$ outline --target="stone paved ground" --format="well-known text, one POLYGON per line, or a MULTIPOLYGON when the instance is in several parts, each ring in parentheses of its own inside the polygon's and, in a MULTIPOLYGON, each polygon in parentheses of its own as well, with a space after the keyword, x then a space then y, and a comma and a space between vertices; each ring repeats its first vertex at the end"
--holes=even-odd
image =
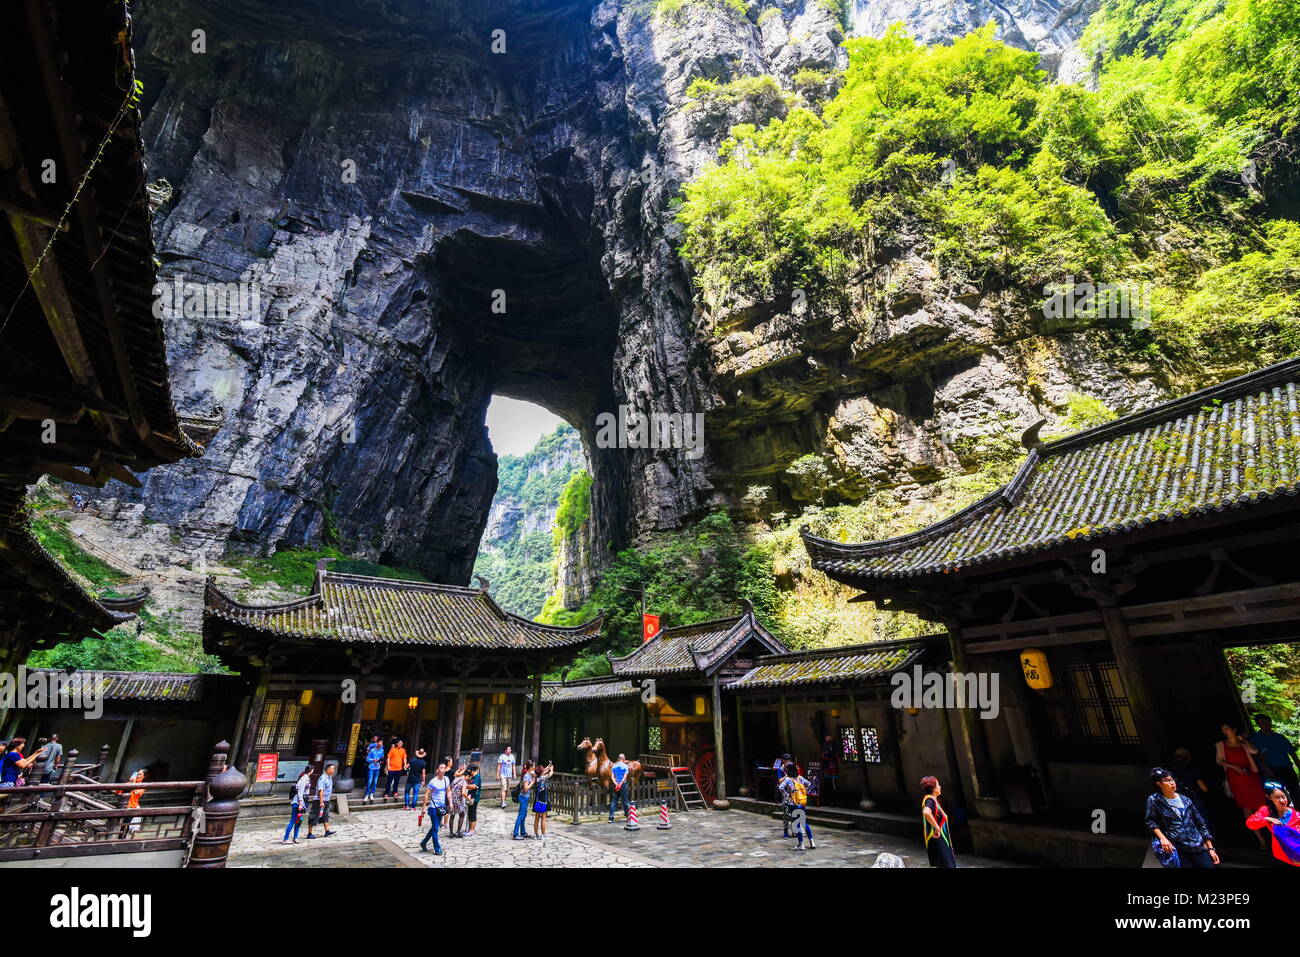
MULTIPOLYGON (((891 836, 813 826, 818 845, 816 850, 793 851, 794 841, 781 838, 780 821, 741 811, 675 814, 671 831, 657 831, 652 820, 636 833, 602 822, 575 825, 550 822, 547 840, 512 841, 509 836, 516 812, 485 804, 479 811, 479 834, 474 839, 443 840, 445 856, 421 853, 418 846, 428 827, 417 828, 416 814, 398 809, 366 811, 335 819, 336 835, 286 847, 279 844, 285 823, 264 819, 240 823, 232 847, 230 867, 389 867, 412 866, 449 867, 782 867, 870 867, 882 851, 899 855, 909 867, 928 867, 919 843, 891 836)), ((1007 863, 963 855, 958 862, 963 867, 1009 867, 1007 863)))

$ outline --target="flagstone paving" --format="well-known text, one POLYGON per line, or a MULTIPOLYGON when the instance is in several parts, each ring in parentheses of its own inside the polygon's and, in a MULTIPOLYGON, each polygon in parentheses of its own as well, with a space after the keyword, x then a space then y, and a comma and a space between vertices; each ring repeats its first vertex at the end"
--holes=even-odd
MULTIPOLYGON (((580 868, 707 867, 870 867, 881 853, 897 854, 909 868, 929 866, 918 843, 887 835, 814 827, 818 849, 795 851, 793 839, 782 839, 779 821, 751 813, 736 811, 675 814, 669 831, 658 831, 652 821, 634 833, 624 830, 621 818, 614 826, 601 822, 576 825, 551 822, 546 840, 511 841, 515 810, 485 805, 480 808, 477 837, 443 841, 444 856, 421 852, 418 845, 428 828, 417 826, 415 813, 398 809, 370 810, 334 818, 335 836, 306 841, 294 846, 280 845, 284 823, 265 818, 240 823, 233 841, 229 867, 575 867, 580 868)), ((1010 863, 963 855, 958 860, 963 867, 1010 867, 1010 863)))

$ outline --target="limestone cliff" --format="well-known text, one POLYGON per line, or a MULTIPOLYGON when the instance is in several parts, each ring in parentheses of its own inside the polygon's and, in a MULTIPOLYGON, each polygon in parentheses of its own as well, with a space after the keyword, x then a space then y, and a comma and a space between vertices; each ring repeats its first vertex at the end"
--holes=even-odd
MULTIPOLYGON (((277 3, 142 0, 134 6, 150 177, 162 199, 155 226, 164 279, 252 283, 260 295, 250 316, 168 318, 169 347, 179 406, 225 406, 226 424, 203 459, 149 473, 139 493, 115 484, 100 495, 101 510, 125 536, 161 521, 172 533, 149 536, 166 559, 329 543, 385 563, 417 566, 436 581, 467 581, 496 485, 496 463, 483 423, 492 393, 538 402, 572 422, 585 441, 595 482, 582 550, 593 563, 643 532, 675 528, 760 486, 777 503, 809 498, 791 464, 810 453, 831 462, 833 494, 848 499, 877 487, 920 482, 962 461, 963 440, 1029 424, 1077 389, 1125 409, 1142 389, 1099 354, 1085 331, 1038 328, 1014 296, 950 286, 908 247, 880 251, 878 272, 839 309, 807 319, 774 302, 721 310, 698 302, 677 253, 674 199, 711 159, 730 124, 772 116, 799 82, 843 68, 845 25, 821 0, 641 0, 502 0, 488 5, 432 0, 283 0, 277 3), (705 412, 705 455, 697 459, 671 449, 601 449, 594 440, 595 416, 625 405, 645 412, 705 412), (718 87, 767 75, 782 95, 700 98, 698 79, 718 87)), ((897 15, 935 40, 1003 11, 1004 38, 1059 58, 1088 8, 1037 2, 1010 7, 916 1, 858 4, 851 19, 872 32, 897 15)))

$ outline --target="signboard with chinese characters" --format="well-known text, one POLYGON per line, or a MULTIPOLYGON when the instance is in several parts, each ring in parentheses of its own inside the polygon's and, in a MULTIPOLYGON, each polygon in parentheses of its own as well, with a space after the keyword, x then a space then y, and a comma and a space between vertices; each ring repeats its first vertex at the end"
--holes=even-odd
POLYGON ((355 723, 351 726, 346 753, 345 767, 351 768, 355 761, 357 748, 361 727, 360 723, 355 723))
POLYGON ((262 783, 275 782, 277 778, 279 757, 277 753, 259 753, 257 759, 255 783, 262 783))

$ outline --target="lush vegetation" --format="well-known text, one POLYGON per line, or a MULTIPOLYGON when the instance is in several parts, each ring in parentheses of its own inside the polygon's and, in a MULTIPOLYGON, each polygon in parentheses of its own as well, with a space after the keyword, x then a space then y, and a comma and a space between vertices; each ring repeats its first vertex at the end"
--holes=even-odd
POLYGON ((1286 735, 1293 741, 1300 737, 1300 644, 1293 643, 1258 647, 1229 649, 1226 653, 1234 677, 1248 699, 1245 706, 1250 714, 1264 714, 1273 718, 1276 730, 1286 735))
POLYGON ((270 556, 227 555, 223 560, 224 564, 240 573, 248 584, 236 589, 241 595, 269 584, 289 593, 308 594, 314 580, 317 562, 324 559, 333 559, 329 566, 330 571, 416 581, 427 581, 426 577, 416 569, 381 564, 362 558, 351 557, 335 547, 328 546, 315 549, 300 548, 278 550, 270 556))
POLYGON ((520 522, 504 525, 504 533, 482 541, 473 572, 490 581, 493 598, 507 610, 529 617, 537 616, 553 586, 555 557, 560 544, 557 522, 570 531, 585 521, 589 511, 591 478, 581 469, 582 456, 579 435, 571 426, 563 425, 544 437, 524 456, 503 455, 498 462, 498 489, 493 504, 521 513, 520 522), (586 476, 584 484, 574 481, 579 474, 586 476))
POLYGON ((1300 349, 1300 272, 1296 266, 1295 141, 1300 110, 1300 6, 1289 0, 1231 0, 1219 5, 1180 0, 1111 0, 1090 36, 1100 65, 1099 91, 1052 83, 1037 66, 1037 56, 994 41, 992 25, 947 45, 921 46, 897 26, 883 38, 847 40, 850 62, 842 88, 820 111, 799 105, 763 126, 736 125, 722 147, 719 162, 684 188, 682 248, 705 304, 716 310, 741 301, 784 303, 796 288, 805 289, 810 308, 844 311, 867 289, 874 265, 899 246, 912 245, 930 257, 948 283, 1020 290, 1030 319, 1050 283, 1088 281, 1153 287, 1150 321, 1117 326, 1123 344, 1182 363, 1256 364, 1300 349))
POLYGON ((542 619, 557 624, 578 624, 603 610, 607 619, 602 637, 569 669, 568 676, 574 678, 609 673, 604 653, 627 654, 640 640, 640 601, 644 592, 647 611, 659 614, 666 627, 690 624, 736 614, 742 597, 751 601, 762 616, 770 619, 776 597, 770 562, 723 511, 710 515, 688 531, 659 537, 618 553, 610 567, 603 572, 590 598, 574 611, 548 605, 542 619))

